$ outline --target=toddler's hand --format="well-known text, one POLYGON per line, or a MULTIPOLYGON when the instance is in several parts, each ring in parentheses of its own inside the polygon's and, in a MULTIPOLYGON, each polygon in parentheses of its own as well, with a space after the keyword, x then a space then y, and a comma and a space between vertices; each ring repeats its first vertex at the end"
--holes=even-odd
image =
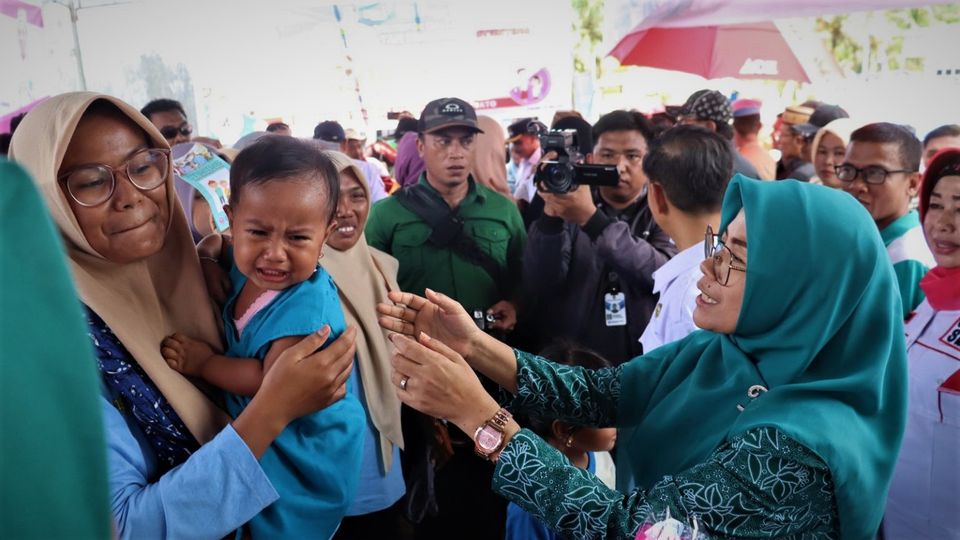
POLYGON ((171 368, 186 375, 199 376, 205 364, 215 353, 210 344, 179 334, 174 334, 165 338, 161 345, 162 356, 171 368))

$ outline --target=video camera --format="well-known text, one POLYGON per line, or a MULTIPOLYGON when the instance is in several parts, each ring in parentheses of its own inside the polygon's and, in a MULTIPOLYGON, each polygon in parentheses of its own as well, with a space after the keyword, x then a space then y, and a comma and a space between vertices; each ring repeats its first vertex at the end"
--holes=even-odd
POLYGON ((616 166, 581 164, 583 156, 580 152, 576 130, 552 130, 539 134, 541 148, 544 156, 551 151, 558 154, 554 161, 539 161, 543 166, 539 167, 534 178, 535 183, 546 191, 553 193, 565 193, 575 190, 580 185, 617 186, 620 176, 616 166))

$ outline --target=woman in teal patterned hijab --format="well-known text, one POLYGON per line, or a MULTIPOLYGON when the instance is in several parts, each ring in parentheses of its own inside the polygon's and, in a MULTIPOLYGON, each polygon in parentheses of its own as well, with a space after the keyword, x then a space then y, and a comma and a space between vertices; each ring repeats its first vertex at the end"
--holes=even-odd
POLYGON ((454 301, 439 295, 393 297, 401 306, 381 308, 385 327, 404 333, 424 332, 433 337, 397 338, 398 354, 393 358, 401 400, 427 413, 447 418, 472 435, 499 407, 481 393, 465 361, 515 395, 507 406, 526 413, 544 412, 586 425, 615 425, 621 428, 618 446, 618 488, 633 488, 629 495, 607 490, 576 470, 532 434, 507 421, 493 487, 558 531, 577 537, 633 538, 670 511, 670 516, 713 536, 871 538, 876 532, 904 427, 906 403, 906 358, 897 286, 880 238, 869 216, 853 198, 828 188, 797 182, 764 183, 737 176, 730 182, 723 205, 722 242, 704 263, 695 322, 705 329, 614 369, 595 373, 553 365, 525 353, 509 349, 468 326, 468 318, 454 301))

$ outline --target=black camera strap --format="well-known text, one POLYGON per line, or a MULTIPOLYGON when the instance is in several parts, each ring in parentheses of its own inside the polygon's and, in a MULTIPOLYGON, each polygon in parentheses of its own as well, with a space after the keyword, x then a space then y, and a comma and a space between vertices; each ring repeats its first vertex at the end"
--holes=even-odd
POLYGON ((509 291, 503 269, 491 255, 482 250, 470 236, 464 232, 464 222, 457 209, 451 210, 443 199, 433 194, 426 187, 416 184, 401 189, 393 195, 400 204, 423 220, 432 230, 428 241, 438 248, 450 250, 468 262, 478 265, 492 278, 501 294, 506 298, 509 291))

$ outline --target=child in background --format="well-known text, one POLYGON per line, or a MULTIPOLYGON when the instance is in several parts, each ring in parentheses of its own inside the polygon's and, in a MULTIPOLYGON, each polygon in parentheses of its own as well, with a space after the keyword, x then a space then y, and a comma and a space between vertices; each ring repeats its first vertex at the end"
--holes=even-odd
MULTIPOLYGON (((246 407, 279 354, 305 336, 327 325, 331 328, 330 342, 347 329, 336 288, 329 274, 317 265, 327 238, 336 225, 334 220, 339 194, 339 174, 330 159, 310 144, 289 137, 266 137, 239 153, 230 171, 230 202, 225 209, 231 222, 232 246, 221 250, 218 236, 200 244, 200 253, 219 254, 224 268, 228 269, 232 289, 223 311, 226 355, 217 354, 210 345, 176 333, 163 341, 162 352, 169 365, 182 373, 200 378, 226 391, 227 411, 235 417, 246 407)), ((254 538, 331 538, 352 501, 357 487, 365 424, 364 412, 356 396, 355 374, 350 376, 346 397, 323 410, 294 421, 278 436, 260 462, 281 498, 247 524, 254 538)))
MULTIPOLYGON (((596 475, 611 489, 615 489, 615 475, 613 462, 609 454, 616 442, 617 428, 592 428, 573 425, 555 419, 542 417, 529 417, 526 426, 566 456, 571 463, 596 475)), ((512 501, 508 504, 505 540, 556 540, 559 536, 512 501)), ((600 369, 612 367, 611 363, 596 353, 564 341, 558 341, 541 351, 540 356, 563 365, 583 367, 589 369, 600 369)))

